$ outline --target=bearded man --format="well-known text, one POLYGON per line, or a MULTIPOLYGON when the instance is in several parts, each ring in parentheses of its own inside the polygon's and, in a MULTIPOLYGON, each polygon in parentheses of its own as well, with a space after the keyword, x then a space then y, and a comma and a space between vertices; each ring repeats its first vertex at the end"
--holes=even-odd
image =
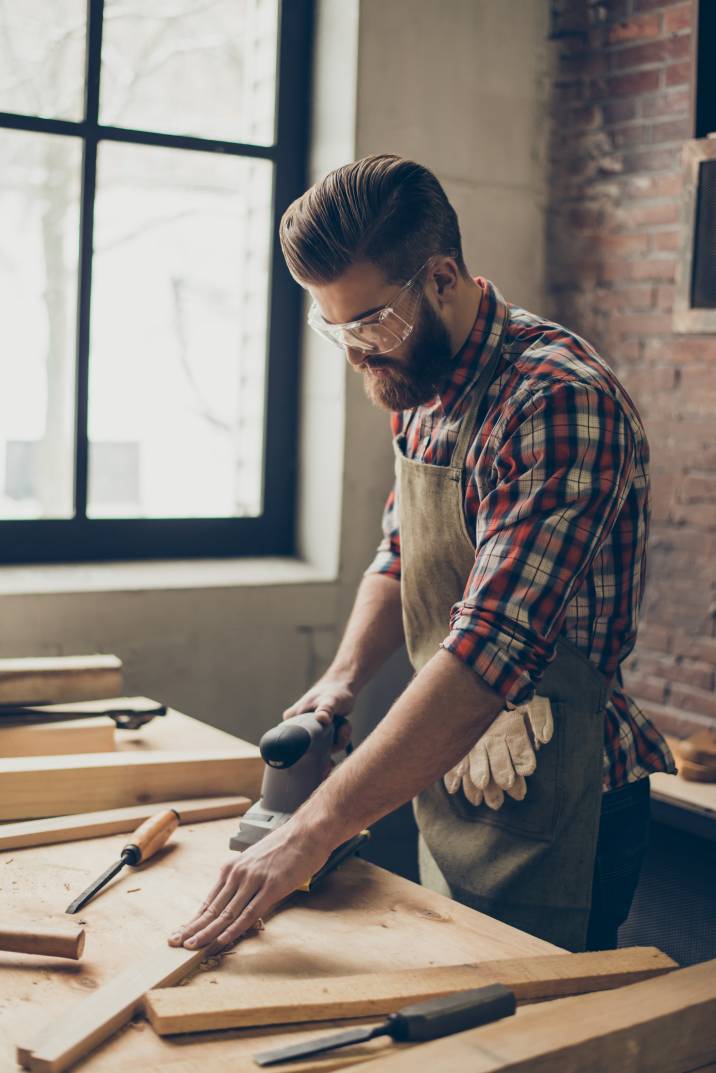
POLYGON ((383 541, 362 580, 343 639, 328 671, 284 715, 315 711, 323 721, 349 713, 359 692, 391 653, 405 642, 416 675, 373 732, 286 824, 226 864, 194 919, 169 940, 191 948, 235 938, 321 867, 335 847, 410 799, 415 801, 422 882, 488 914, 570 950, 612 948, 633 896, 648 835, 649 772, 675 770, 666 742, 623 689, 620 665, 634 646, 644 577, 649 511, 648 444, 637 410, 611 369, 590 344, 574 332, 507 302, 489 279, 472 277, 465 266, 457 217, 436 177, 416 162, 386 155, 368 157, 330 173, 287 209, 279 233, 289 270, 312 297, 309 324, 343 351, 373 403, 391 411, 396 480, 385 507, 383 541))

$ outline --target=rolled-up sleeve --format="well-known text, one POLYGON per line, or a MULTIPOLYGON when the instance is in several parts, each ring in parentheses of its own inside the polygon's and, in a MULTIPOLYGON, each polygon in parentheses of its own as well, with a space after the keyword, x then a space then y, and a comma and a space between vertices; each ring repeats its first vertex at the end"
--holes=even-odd
POLYGON ((401 576, 401 554, 397 494, 394 486, 388 495, 383 512, 382 525, 383 537, 379 544, 374 558, 363 574, 380 573, 386 574, 399 580, 401 576))
POLYGON ((512 706, 529 701, 554 653, 567 608, 615 521, 627 495, 634 468, 634 436, 620 403, 605 391, 580 383, 560 381, 514 403, 493 432, 492 483, 478 505, 475 534, 476 556, 462 599, 451 608, 450 632, 441 645, 471 667, 512 706))

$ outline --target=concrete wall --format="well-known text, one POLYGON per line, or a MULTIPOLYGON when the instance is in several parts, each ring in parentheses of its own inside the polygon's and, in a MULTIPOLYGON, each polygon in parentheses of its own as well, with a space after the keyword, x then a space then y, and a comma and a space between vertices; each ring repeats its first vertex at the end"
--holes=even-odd
MULTIPOLYGON (((128 691, 153 696, 216 725, 255 740, 327 665, 338 641, 358 582, 378 542, 381 510, 392 472, 387 415, 370 408, 358 378, 327 343, 306 337, 303 366, 299 540, 303 563, 201 563, 0 569, 3 612, 0 622, 0 654, 7 655, 115 651, 125 662, 128 691)), ((393 151, 412 156, 437 171, 460 213, 469 269, 493 278, 511 300, 539 308, 543 292, 543 187, 542 48, 546 30, 548 0, 323 0, 318 4, 316 93, 311 177, 370 151, 393 151)), ((396 655, 363 697, 356 719, 363 732, 381 716, 410 673, 404 655, 396 655)))

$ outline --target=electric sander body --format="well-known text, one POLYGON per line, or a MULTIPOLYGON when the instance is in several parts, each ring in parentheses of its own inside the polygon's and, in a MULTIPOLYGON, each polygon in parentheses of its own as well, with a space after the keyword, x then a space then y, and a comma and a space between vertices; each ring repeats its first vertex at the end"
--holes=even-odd
POLYGON ((230 848, 237 850, 243 850, 259 841, 268 834, 288 821, 294 813, 322 782, 329 770, 337 729, 344 720, 338 716, 328 725, 320 723, 314 713, 306 713, 287 720, 265 733, 259 743, 261 754, 267 766, 263 776, 260 799, 242 816, 238 832, 230 839, 230 848))

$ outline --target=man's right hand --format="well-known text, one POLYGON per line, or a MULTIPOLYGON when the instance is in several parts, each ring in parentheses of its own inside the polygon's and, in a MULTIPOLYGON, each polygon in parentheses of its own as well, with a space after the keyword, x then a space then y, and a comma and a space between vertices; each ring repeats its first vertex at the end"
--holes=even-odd
MULTIPOLYGON (((287 719, 310 712, 314 712, 319 722, 328 723, 337 715, 346 716, 352 711, 356 698, 354 691, 347 681, 337 676, 327 674, 316 683, 296 702, 284 711, 282 718, 287 719)), ((339 751, 345 748, 351 736, 351 724, 347 719, 339 729, 335 750, 339 751)))

